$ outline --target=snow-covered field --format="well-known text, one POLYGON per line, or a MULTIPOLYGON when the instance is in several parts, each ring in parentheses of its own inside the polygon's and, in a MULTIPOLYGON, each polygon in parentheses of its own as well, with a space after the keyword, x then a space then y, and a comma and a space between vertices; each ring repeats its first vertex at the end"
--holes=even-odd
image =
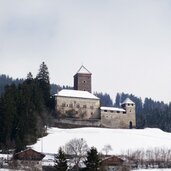
POLYGON ((128 150, 144 149, 144 150, 148 149, 159 148, 171 148, 171 133, 164 132, 159 129, 152 128, 140 129, 119 129, 97 128, 81 128, 67 129, 53 128, 49 128, 48 130, 48 134, 47 136, 40 139, 37 143, 32 146, 33 148, 34 149, 40 152, 49 153, 57 153, 58 149, 60 146, 64 146, 67 142, 74 138, 83 138, 87 143, 89 147, 93 147, 92 146, 96 147, 99 152, 102 150, 105 145, 111 145, 111 146, 113 150, 108 153, 111 154, 122 154, 128 150))

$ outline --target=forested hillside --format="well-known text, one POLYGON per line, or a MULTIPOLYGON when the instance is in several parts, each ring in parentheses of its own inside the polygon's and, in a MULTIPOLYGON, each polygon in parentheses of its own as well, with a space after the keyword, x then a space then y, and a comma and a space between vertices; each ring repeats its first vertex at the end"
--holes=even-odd
POLYGON ((16 85, 18 85, 18 84, 23 82, 25 80, 21 79, 14 79, 10 77, 3 74, 1 75, 0 76, 0 96, 4 91, 4 89, 6 85, 9 85, 13 83, 16 85))
MULTIPOLYGON (((13 84, 17 85, 23 82, 25 80, 23 79, 13 79, 13 78, 8 76, 4 74, 0 75, 0 96, 3 92, 4 94, 5 86, 13 84)), ((69 86, 64 86, 66 85, 61 86, 56 84, 50 84, 50 94, 52 95, 58 93, 60 90, 65 89, 73 89, 73 87, 69 86)))
POLYGON ((137 124, 137 128, 146 128, 144 127, 158 128, 162 129, 162 130, 171 132, 171 124, 170 126, 171 118, 171 103, 167 104, 163 103, 165 102, 155 101, 150 98, 145 98, 144 102, 142 102, 142 99, 133 95, 123 93, 119 94, 119 92, 116 96, 115 104, 113 105, 117 106, 127 97, 128 97, 135 102, 136 106, 136 112, 137 124))
POLYGON ((101 100, 101 105, 110 107, 112 106, 116 107, 120 107, 120 104, 128 97, 133 101, 135 102, 136 106, 136 114, 137 124, 137 128, 143 128, 148 127, 155 128, 159 128, 165 131, 171 132, 171 123, 170 125, 171 119, 171 103, 167 104, 163 103, 165 102, 155 101, 150 98, 145 98, 144 102, 140 97, 136 97, 135 95, 123 93, 117 93, 115 100, 113 102, 109 94, 105 93, 97 93, 96 91, 95 95, 98 96, 101 100))
POLYGON ((31 143, 36 142, 38 137, 43 136, 44 130, 47 124, 48 124, 49 114, 51 110, 50 90, 49 75, 48 69, 44 62, 40 65, 40 69, 35 79, 30 72, 27 76, 27 79, 17 85, 13 83, 6 86, 4 92, 0 98, 0 148, 5 149, 14 148, 19 151, 25 148, 27 144, 31 143))
MULTIPOLYGON (((27 144, 32 143, 36 141, 38 137, 42 136, 45 128, 45 126, 49 124, 49 119, 54 108, 54 99, 50 98, 52 94, 56 93, 62 89, 74 89, 70 86, 62 86, 54 84, 50 84, 49 78, 49 74, 48 69, 44 61, 40 66, 37 76, 34 79, 30 72, 25 80, 21 79, 17 79, 15 80, 5 75, 0 75, 0 141, 0 148, 9 148, 13 147, 19 150, 23 149, 27 144)), ((153 127, 162 129, 162 130, 171 132, 171 104, 166 104, 163 102, 155 101, 150 98, 146 98, 143 102, 141 98, 131 94, 119 93, 115 96, 117 97, 113 101, 109 94, 100 92, 101 93, 95 92, 94 94, 100 98, 102 106, 110 106, 120 107, 121 102, 123 102, 127 96, 136 103, 136 110, 137 128, 153 127)))

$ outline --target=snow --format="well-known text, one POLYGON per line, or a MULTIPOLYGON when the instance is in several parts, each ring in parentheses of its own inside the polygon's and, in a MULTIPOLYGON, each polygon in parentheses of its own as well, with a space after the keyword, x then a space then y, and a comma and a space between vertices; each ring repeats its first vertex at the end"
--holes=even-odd
POLYGON ((103 106, 99 109, 103 110, 116 111, 126 112, 125 111, 125 110, 121 108, 109 107, 105 107, 103 106))
POLYGON ((10 154, 0 154, 0 159, 4 160, 8 160, 12 158, 12 155, 10 154))
POLYGON ((171 148, 171 133, 164 132, 159 129, 155 128, 137 129, 120 129, 98 128, 81 128, 67 129, 53 128, 49 128, 48 131, 48 135, 38 140, 36 144, 32 145, 33 149, 34 149, 41 152, 48 153, 53 153, 51 154, 57 153, 59 147, 63 147, 67 142, 74 138, 83 138, 87 143, 89 147, 93 147, 92 146, 96 147, 99 152, 101 152, 104 146, 107 145, 111 145, 112 149, 113 150, 108 153, 111 154, 122 154, 128 150, 135 150, 140 149, 138 150, 144 149, 142 150, 157 148, 171 148), (43 151, 40 150, 43 149, 43 151))
POLYGON ((133 101, 128 98, 126 98, 123 102, 122 104, 135 104, 133 101))
POLYGON ((99 99, 99 98, 92 94, 87 91, 73 90, 64 89, 62 90, 57 94, 55 96, 71 97, 83 98, 90 99, 99 99))

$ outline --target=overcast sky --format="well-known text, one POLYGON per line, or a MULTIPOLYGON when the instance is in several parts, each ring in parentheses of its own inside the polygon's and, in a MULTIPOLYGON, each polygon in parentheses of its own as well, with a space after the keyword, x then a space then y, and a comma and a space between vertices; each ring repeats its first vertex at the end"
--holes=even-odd
POLYGON ((35 78, 40 65, 43 61, 47 64, 50 75, 51 83, 73 86, 73 76, 82 64, 92 73, 92 85, 93 91, 109 93, 113 99, 117 92, 131 93, 139 97, 150 97, 155 100, 171 102, 171 0, 14 0, 0 0, 0 74, 6 74, 15 78, 26 78, 27 72, 31 72, 35 78))

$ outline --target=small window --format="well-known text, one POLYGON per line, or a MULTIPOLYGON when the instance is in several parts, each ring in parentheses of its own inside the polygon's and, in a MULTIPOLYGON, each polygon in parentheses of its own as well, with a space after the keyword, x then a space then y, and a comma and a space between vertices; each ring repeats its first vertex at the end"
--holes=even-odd
POLYGON ((78 103, 76 107, 79 108, 80 108, 80 105, 78 103))
POLYGON ((62 103, 62 107, 65 107, 66 104, 64 103, 62 103))
POLYGON ((125 110, 123 113, 124 114, 126 114, 125 110))
POLYGON ((88 106, 84 105, 83 104, 83 108, 86 108, 88 106))
POLYGON ((107 110, 104 110, 104 112, 107 112, 107 110))
POLYGON ((117 113, 120 113, 120 111, 117 111, 117 113))
POLYGON ((94 106, 90 106, 90 109, 94 109, 94 106))
POLYGON ((73 108, 73 104, 70 104, 69 107, 72 108, 73 108))
POLYGON ((113 111, 109 111, 112 113, 113 113, 113 111))

